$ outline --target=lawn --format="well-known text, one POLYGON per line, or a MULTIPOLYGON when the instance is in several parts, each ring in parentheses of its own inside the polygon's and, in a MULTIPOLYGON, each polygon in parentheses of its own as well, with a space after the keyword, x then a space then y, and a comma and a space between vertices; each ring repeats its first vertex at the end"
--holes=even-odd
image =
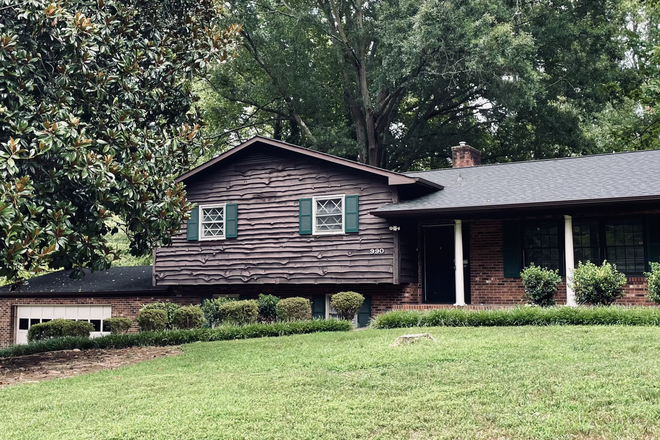
POLYGON ((416 331, 412 329, 372 330, 192 344, 185 346, 181 356, 154 360, 116 370, 37 384, 20 385, 0 390, 0 436, 9 439, 147 439, 170 438, 193 439, 268 439, 447 438, 455 439, 532 438, 537 439, 660 438, 660 328, 656 327, 547 327, 451 328, 425 328, 438 340, 397 347, 389 345, 399 335, 416 331))

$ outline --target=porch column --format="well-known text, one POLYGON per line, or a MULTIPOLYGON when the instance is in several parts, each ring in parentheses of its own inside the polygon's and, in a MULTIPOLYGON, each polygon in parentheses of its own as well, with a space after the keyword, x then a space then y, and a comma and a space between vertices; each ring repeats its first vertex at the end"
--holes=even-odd
POLYGON ((568 215, 565 215, 565 259, 566 287, 567 299, 566 306, 576 306, 575 295, 573 288, 570 285, 570 280, 572 279, 574 270, 574 255, 573 236, 572 217, 568 215))
POLYGON ((455 258, 455 293, 456 301, 455 306, 465 306, 464 282, 463 259, 463 249, 462 226, 462 220, 455 220, 455 236, 454 240, 455 258))

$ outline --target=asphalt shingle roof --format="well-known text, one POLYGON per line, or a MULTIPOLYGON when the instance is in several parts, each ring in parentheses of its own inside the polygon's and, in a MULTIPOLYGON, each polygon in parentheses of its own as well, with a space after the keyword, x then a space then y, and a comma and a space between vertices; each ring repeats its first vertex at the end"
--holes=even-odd
POLYGON ((642 200, 656 198, 660 199, 660 150, 641 151, 500 164, 419 172, 405 174, 416 177, 421 177, 444 186, 444 189, 413 200, 383 206, 373 212, 377 215, 440 211, 472 211, 531 205, 544 205, 581 204, 634 199, 642 200))
MULTIPOLYGON (((20 293, 56 293, 97 292, 126 292, 149 291, 164 291, 167 287, 157 286, 152 286, 152 266, 136 266, 134 267, 113 267, 106 271, 89 272, 85 269, 85 277, 81 280, 74 280, 69 277, 69 271, 59 271, 33 278, 27 281, 21 286, 20 293)), ((0 287, 0 293, 9 293, 9 286, 0 287)))

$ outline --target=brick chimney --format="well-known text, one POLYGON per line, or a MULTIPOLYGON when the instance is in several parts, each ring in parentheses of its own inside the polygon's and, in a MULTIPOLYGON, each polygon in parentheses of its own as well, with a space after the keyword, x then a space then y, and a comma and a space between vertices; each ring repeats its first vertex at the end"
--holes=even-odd
POLYGON ((452 168, 457 168, 470 167, 474 166, 481 165, 481 152, 475 148, 466 144, 465 142, 459 142, 459 146, 455 146, 451 148, 452 154, 452 168))

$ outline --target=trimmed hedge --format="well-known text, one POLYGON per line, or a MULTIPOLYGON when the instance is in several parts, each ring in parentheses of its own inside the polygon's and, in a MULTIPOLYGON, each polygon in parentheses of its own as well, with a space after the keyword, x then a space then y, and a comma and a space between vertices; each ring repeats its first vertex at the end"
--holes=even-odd
POLYGON ((74 321, 63 319, 55 319, 48 322, 32 325, 28 331, 28 340, 29 342, 61 337, 67 336, 88 338, 91 332, 94 331, 94 326, 90 322, 84 321, 74 321))
POLYGON ((130 328, 131 328, 132 324, 132 320, 128 318, 122 317, 118 317, 114 318, 109 318, 104 320, 105 329, 107 329, 113 334, 118 334, 127 333, 130 328))
POLYGON ((352 320, 364 302, 364 296, 356 292, 350 291, 343 291, 331 296, 331 304, 337 312, 340 319, 347 320, 352 320))
POLYGON ((162 331, 166 329, 167 325, 167 311, 160 309, 147 309, 143 308, 138 312, 136 320, 140 331, 142 332, 149 331, 162 331))
POLYGON ((91 339, 78 337, 65 337, 30 343, 25 345, 16 345, 0 350, 0 358, 19 356, 52 351, 78 349, 115 349, 139 346, 162 346, 186 344, 186 343, 258 338, 337 331, 350 331, 352 327, 350 322, 334 320, 312 320, 306 321, 285 322, 269 324, 254 324, 243 326, 225 326, 214 329, 206 328, 187 330, 175 330, 159 332, 145 332, 132 334, 110 335, 91 339))
POLYGON ((292 297, 288 298, 282 299, 276 305, 277 320, 288 322, 300 320, 307 320, 311 319, 312 315, 311 303, 309 299, 298 297, 292 297))
POLYGON ((492 310, 439 309, 427 312, 413 311, 394 311, 383 314, 373 319, 371 324, 373 328, 385 329, 390 328, 448 326, 454 327, 475 326, 574 325, 644 325, 655 326, 660 325, 660 308, 652 307, 628 307, 620 306, 598 307, 558 307, 518 307, 510 309, 492 310))
POLYGON ((201 307, 197 305, 192 305, 190 306, 183 306, 174 311, 172 321, 173 328, 180 329, 188 329, 201 328, 206 321, 201 307))
POLYGON ((220 305, 219 310, 222 317, 222 322, 227 324, 244 325, 255 323, 257 321, 259 308, 258 304, 256 300, 242 300, 240 301, 228 301, 220 305))

